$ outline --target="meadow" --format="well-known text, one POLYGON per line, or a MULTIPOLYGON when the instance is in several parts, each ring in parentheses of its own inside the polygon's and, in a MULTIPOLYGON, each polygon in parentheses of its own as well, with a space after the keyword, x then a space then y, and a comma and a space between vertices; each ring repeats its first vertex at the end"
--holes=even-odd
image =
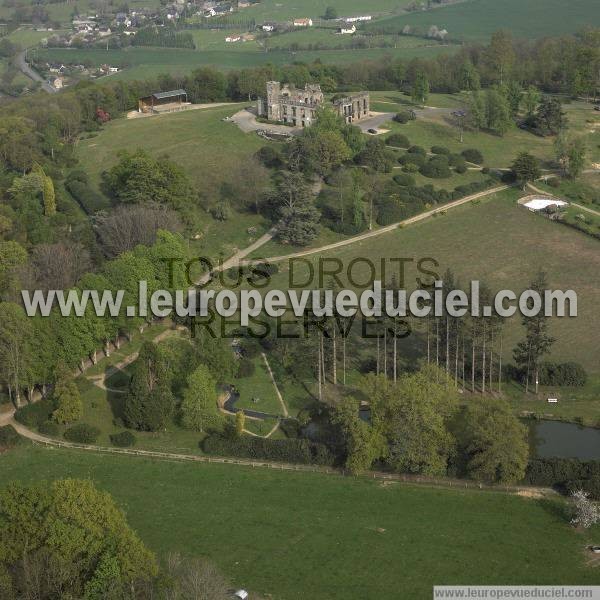
MULTIPOLYGON (((549 287, 556 289, 574 289, 578 295, 578 316, 574 318, 555 318, 551 324, 551 334, 557 338, 551 357, 561 361, 578 361, 596 376, 600 371, 597 359, 597 339, 595 333, 599 325, 596 307, 600 301, 600 293, 596 284, 600 261, 597 240, 525 210, 516 204, 520 191, 509 190, 485 198, 476 204, 470 203, 433 218, 328 252, 323 252, 303 258, 316 266, 318 259, 337 258, 346 266, 354 259, 369 259, 377 265, 377 274, 381 275, 380 260, 401 257, 414 260, 406 270, 406 287, 414 290, 417 275, 416 262, 425 257, 433 259, 439 264, 434 270, 441 274, 450 268, 464 285, 473 280, 485 281, 493 290, 510 289, 518 293, 526 288, 539 268, 547 273, 549 287)), ((518 318, 508 319, 504 334, 504 355, 510 360, 513 346, 524 334, 518 318)), ((285 261, 280 264, 280 274, 273 278, 272 287, 288 286, 289 264, 285 261)), ((369 281, 369 268, 364 262, 353 266, 353 276, 356 281, 369 281)), ((308 267, 298 262, 295 266, 296 282, 304 280, 308 267)), ((399 350, 402 355, 414 352, 415 340, 407 339, 399 350)), ((265 246, 255 253, 265 258, 270 255, 269 248, 265 246)), ((388 262, 387 280, 392 277, 391 266, 388 262)), ((314 281, 309 287, 318 287, 314 281)))
POLYGON ((600 572, 585 566, 585 546, 598 531, 582 534, 568 527, 563 500, 535 500, 497 492, 437 489, 399 484, 386 485, 366 478, 348 478, 311 473, 280 472, 227 465, 188 464, 33 447, 25 447, 0 455, 2 485, 11 480, 35 481, 69 477, 92 479, 100 488, 112 494, 134 528, 149 547, 162 556, 173 551, 212 559, 235 585, 282 600, 345 598, 351 600, 398 597, 399 589, 415 600, 431 598, 433 584, 599 584, 600 572))
POLYGON ((88 61, 95 66, 106 64, 123 67, 124 71, 110 76, 111 80, 126 79, 124 80, 148 79, 167 73, 174 75, 184 75, 201 66, 211 66, 225 70, 238 69, 266 64, 284 65, 296 62, 312 62, 318 59, 327 64, 344 64, 358 62, 365 60, 381 60, 387 56, 408 58, 419 57, 428 57, 447 50, 449 46, 439 45, 432 45, 403 48, 377 48, 346 50, 297 51, 271 50, 267 52, 255 46, 253 41, 243 44, 227 44, 227 49, 188 50, 133 47, 121 50, 87 49, 39 49, 39 58, 45 61, 71 63, 88 61))
POLYGON ((587 26, 592 27, 600 25, 600 14, 596 0, 543 0, 469 0, 448 6, 443 6, 434 10, 396 16, 368 24, 365 28, 379 31, 382 27, 387 32, 400 32, 406 24, 425 33, 433 25, 447 30, 451 39, 483 42, 488 41, 492 33, 501 29, 509 31, 515 36, 529 39, 560 35, 572 34, 587 26))

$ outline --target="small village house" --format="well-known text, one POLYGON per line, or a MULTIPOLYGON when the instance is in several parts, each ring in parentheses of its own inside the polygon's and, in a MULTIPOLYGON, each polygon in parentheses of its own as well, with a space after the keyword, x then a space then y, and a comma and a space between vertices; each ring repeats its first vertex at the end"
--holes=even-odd
POLYGON ((293 22, 294 27, 312 27, 313 23, 312 19, 308 18, 298 18, 300 19, 295 19, 293 22))

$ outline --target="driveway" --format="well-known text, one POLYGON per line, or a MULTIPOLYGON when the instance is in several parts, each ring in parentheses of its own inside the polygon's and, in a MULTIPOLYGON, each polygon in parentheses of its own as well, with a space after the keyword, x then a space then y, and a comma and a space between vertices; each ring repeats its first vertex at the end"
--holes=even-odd
POLYGON ((371 113, 372 116, 369 117, 360 121, 357 121, 353 124, 359 127, 363 133, 368 133, 368 130, 371 129, 377 130, 385 123, 391 120, 395 113, 371 113))
POLYGON ((254 109, 246 108, 234 114, 229 120, 233 122, 245 133, 255 132, 260 130, 276 134, 298 135, 302 130, 302 128, 296 128, 283 125, 271 124, 258 122, 256 113, 254 109))

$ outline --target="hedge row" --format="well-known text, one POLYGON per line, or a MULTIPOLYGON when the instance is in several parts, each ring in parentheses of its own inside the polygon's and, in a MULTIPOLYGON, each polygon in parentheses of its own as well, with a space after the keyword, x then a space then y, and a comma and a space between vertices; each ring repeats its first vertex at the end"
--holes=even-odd
POLYGON ((334 464, 335 458, 325 445, 312 442, 306 439, 290 439, 274 440, 249 436, 234 437, 230 438, 217 434, 212 434, 205 438, 201 444, 204 452, 211 455, 228 456, 243 458, 291 463, 325 465, 329 466, 334 464))
POLYGON ((39 401, 31 404, 27 404, 19 408, 15 413, 15 420, 16 420, 23 425, 31 429, 37 429, 50 419, 55 408, 54 403, 49 397, 47 397, 39 401))
POLYGON ((91 444, 95 443, 100 434, 100 430, 96 427, 85 423, 81 423, 71 427, 64 432, 64 438, 72 442, 91 444))
POLYGON ((600 461, 582 461, 577 459, 543 458, 531 460, 526 471, 525 482, 531 485, 553 487, 564 493, 568 494, 579 489, 589 492, 593 499, 600 500, 600 461))
POLYGON ((21 441, 20 437, 12 425, 7 425, 0 428, 0 451, 7 450, 12 448, 18 445, 21 441))

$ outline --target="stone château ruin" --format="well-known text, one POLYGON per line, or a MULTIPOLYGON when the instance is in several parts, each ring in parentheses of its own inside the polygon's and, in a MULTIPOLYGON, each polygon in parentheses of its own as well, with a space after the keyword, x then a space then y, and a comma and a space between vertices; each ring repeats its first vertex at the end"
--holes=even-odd
MULTIPOLYGON (((270 121, 280 122, 303 127, 309 126, 314 121, 318 108, 324 105, 325 99, 319 84, 306 84, 304 89, 297 89, 293 85, 272 81, 267 83, 266 90, 266 97, 258 98, 258 115, 266 118, 270 121)), ((349 123, 361 120, 369 116, 370 108, 370 97, 368 92, 364 91, 335 99, 332 104, 333 109, 349 123)))

